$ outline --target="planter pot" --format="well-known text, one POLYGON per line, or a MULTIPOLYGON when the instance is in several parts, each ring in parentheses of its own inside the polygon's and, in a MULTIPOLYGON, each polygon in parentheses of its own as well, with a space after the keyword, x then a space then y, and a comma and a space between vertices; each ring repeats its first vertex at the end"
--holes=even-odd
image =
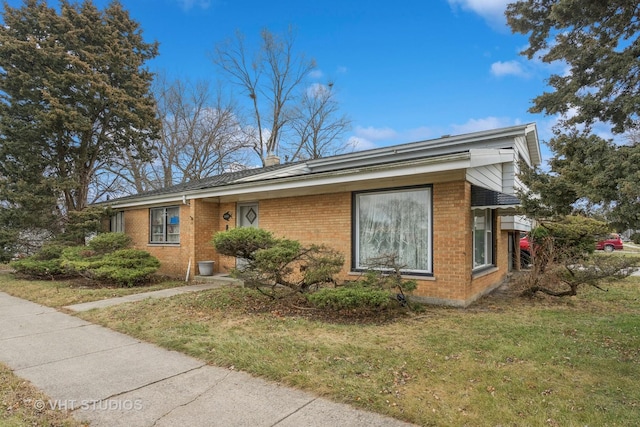
POLYGON ((199 261, 198 264, 199 275, 202 276, 211 276, 213 275, 214 261, 199 261))

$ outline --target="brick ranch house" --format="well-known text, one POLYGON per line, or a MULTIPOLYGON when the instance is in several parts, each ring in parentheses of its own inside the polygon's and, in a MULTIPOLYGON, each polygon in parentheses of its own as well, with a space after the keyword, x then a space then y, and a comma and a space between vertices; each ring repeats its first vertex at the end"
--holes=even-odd
POLYGON ((194 280, 198 261, 214 260, 214 274, 226 274, 236 264, 234 259, 216 254, 211 242, 214 233, 236 227, 253 226, 271 231, 275 236, 299 240, 304 244, 322 243, 343 253, 346 261, 338 279, 353 280, 367 265, 367 260, 381 254, 396 253, 406 276, 417 279, 420 286, 412 294, 422 302, 464 307, 501 284, 511 270, 519 268, 518 234, 531 228, 526 219, 515 215, 518 200, 514 192, 521 184, 517 178, 518 160, 534 166, 542 161, 535 123, 400 145, 281 165, 276 157, 266 167, 229 173, 106 202, 115 212, 110 221, 110 231, 123 231, 132 237, 135 248, 147 250, 161 261, 161 273, 194 280))

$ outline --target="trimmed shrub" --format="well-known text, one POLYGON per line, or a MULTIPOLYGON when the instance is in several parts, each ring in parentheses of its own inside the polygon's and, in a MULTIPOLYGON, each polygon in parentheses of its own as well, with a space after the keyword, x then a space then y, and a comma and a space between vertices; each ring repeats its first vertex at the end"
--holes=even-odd
POLYGON ((133 249, 125 249, 130 243, 130 238, 122 233, 105 233, 94 238, 88 246, 76 246, 66 247, 62 245, 47 245, 37 254, 29 258, 13 262, 12 266, 20 273, 37 278, 49 278, 57 276, 80 276, 98 281, 121 286, 134 286, 146 281, 160 268, 160 261, 147 252, 133 249))
POLYGON ((100 260, 92 262, 86 270, 96 279, 102 281, 112 282, 122 286, 132 287, 149 279, 157 270, 160 266, 159 260, 145 251, 133 249, 122 249, 103 256, 100 260))
POLYGON ((539 292, 548 295, 560 297, 577 295, 580 286, 591 286, 602 290, 601 284, 613 280, 618 280, 627 276, 633 272, 638 260, 631 257, 602 257, 594 254, 596 241, 607 235, 610 230, 606 223, 590 218, 579 216, 569 216, 553 221, 544 221, 532 231, 532 269, 519 280, 518 286, 523 288, 522 295, 531 297, 539 292))
POLYGON ((345 286, 347 287, 329 288, 324 288, 316 292, 307 295, 308 301, 313 305, 320 308, 327 308, 335 310, 356 309, 381 309, 387 307, 392 300, 389 292, 385 290, 372 288, 365 286, 345 286))
POLYGON ((246 262, 232 272, 234 276, 243 279, 246 285, 259 287, 268 286, 272 288, 271 296, 275 297, 275 287, 280 285, 302 293, 310 292, 322 284, 334 282, 333 276, 340 271, 344 263, 344 257, 339 253, 329 248, 319 245, 303 246, 298 241, 281 238, 275 238, 270 232, 260 229, 247 227, 234 229, 216 234, 212 240, 217 252, 223 255, 243 258, 246 262))
POLYGON ((104 254, 127 248, 131 245, 131 238, 124 233, 118 232, 110 232, 108 233, 103 233, 99 234, 88 242, 88 247, 99 254, 104 254))
POLYGON ((635 244, 640 244, 640 233, 634 233, 630 236, 630 240, 635 244))
POLYGON ((417 288, 417 281, 413 279, 402 279, 401 270, 397 269, 392 271, 371 270, 367 270, 362 279, 361 278, 361 283, 365 286, 378 289, 382 289, 390 291, 398 291, 402 293, 407 292, 411 292, 417 288))
POLYGON ((45 244, 37 253, 32 256, 33 259, 38 260, 48 260, 59 259, 65 249, 69 247, 68 245, 56 244, 55 242, 50 244, 45 244))
POLYGON ((97 253, 86 246, 72 246, 64 249, 61 256, 60 262, 66 274, 84 276, 84 271, 90 268, 91 264, 101 258, 97 253))
POLYGON ((212 242, 218 252, 222 254, 234 257, 242 258, 251 260, 258 249, 266 249, 272 247, 276 244, 276 240, 270 232, 262 229, 247 227, 242 227, 226 231, 217 233, 213 238, 212 242))
POLYGON ((65 274, 65 270, 61 263, 61 259, 38 260, 33 257, 22 259, 11 263, 12 268, 14 268, 17 273, 39 278, 50 278, 56 276, 61 276, 65 274))
POLYGON ((11 262, 10 265, 18 273, 38 278, 45 278, 49 279, 56 276, 62 276, 67 274, 62 264, 62 252, 69 247, 61 244, 50 243, 45 245, 35 254, 29 257, 11 262))
POLYGON ((538 227, 532 231, 534 245, 537 239, 542 240, 548 238, 552 238, 554 247, 563 249, 557 253, 562 255, 565 259, 582 259, 595 251, 595 247, 596 241, 605 236, 610 232, 608 224, 591 218, 579 216, 567 216, 558 221, 545 221, 538 227), (536 234, 541 234, 537 238, 536 234))

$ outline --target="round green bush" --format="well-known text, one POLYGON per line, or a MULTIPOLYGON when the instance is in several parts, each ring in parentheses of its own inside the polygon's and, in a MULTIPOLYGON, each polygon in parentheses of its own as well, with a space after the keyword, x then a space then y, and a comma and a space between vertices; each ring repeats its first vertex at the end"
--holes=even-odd
POLYGON ((91 273, 96 280, 115 283, 121 286, 126 286, 130 287, 141 283, 147 280, 157 271, 160 266, 159 260, 145 251, 133 249, 122 249, 106 255, 99 260, 95 262, 88 268, 88 272, 91 273))
POLYGON ((131 237, 122 232, 109 232, 99 234, 88 242, 88 247, 100 254, 105 254, 129 247, 131 243, 131 237))

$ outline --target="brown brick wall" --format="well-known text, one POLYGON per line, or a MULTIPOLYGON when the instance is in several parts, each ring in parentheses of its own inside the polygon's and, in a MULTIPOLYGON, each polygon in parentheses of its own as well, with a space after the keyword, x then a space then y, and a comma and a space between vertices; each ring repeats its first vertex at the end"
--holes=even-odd
POLYGON ((342 253, 345 257, 346 273, 351 263, 351 193, 336 193, 330 194, 266 200, 259 202, 260 216, 259 223, 260 227, 270 231, 277 237, 286 237, 290 239, 298 240, 303 244, 321 243, 342 253))
POLYGON ((190 256, 192 260, 192 264, 191 277, 199 273, 197 263, 199 261, 216 261, 214 268, 214 273, 218 271, 219 267, 216 253, 211 242, 214 232, 217 231, 222 220, 218 204, 196 199, 190 200, 190 221, 193 225, 193 233, 184 237, 189 237, 190 241, 189 245, 191 250, 190 256))
POLYGON ((419 296, 448 300, 452 299, 457 300, 466 298, 470 282, 472 256, 470 247, 471 237, 470 185, 462 181, 434 185, 433 192, 433 234, 434 280, 422 282, 415 293, 419 296))
POLYGON ((487 274, 481 275, 472 279, 470 293, 467 299, 478 295, 500 283, 505 279, 508 271, 508 241, 509 235, 508 231, 500 231, 500 218, 494 218, 496 234, 494 263, 496 264, 497 270, 487 274))
POLYGON ((136 249, 146 250, 161 261, 161 267, 159 273, 178 278, 184 278, 189 257, 189 243, 185 244, 185 240, 192 234, 192 225, 190 221, 190 215, 189 206, 176 204, 166 206, 180 206, 180 245, 169 245, 149 244, 149 220, 150 216, 149 207, 124 211, 125 232, 132 237, 133 245, 136 249))
MULTIPOLYGON (((237 223, 237 214, 236 203, 223 203, 219 205, 218 214, 219 222, 216 231, 223 231, 235 228, 237 223), (222 218, 225 212, 229 212, 232 217, 228 222, 222 218)), ((235 258, 220 255, 216 254, 214 258, 216 262, 215 267, 215 272, 220 273, 228 273, 235 265, 235 258)), ((211 246, 212 250, 213 246, 211 246)))
MULTIPOLYGON (((462 305, 505 277, 507 269, 507 232, 494 232, 497 240, 496 253, 497 271, 472 278, 470 183, 463 181, 435 183, 432 188, 433 204, 433 278, 418 280, 419 285, 414 294, 427 300, 462 305)), ((147 250, 162 261, 161 273, 184 278, 189 260, 191 259, 191 277, 197 273, 197 261, 212 260, 216 262, 214 272, 219 273, 228 272, 236 264, 234 259, 216 254, 211 242, 214 233, 237 225, 237 203, 220 203, 201 200, 191 200, 188 205, 180 205, 181 237, 180 245, 149 245, 148 240, 149 208, 130 210, 125 213, 125 230, 134 240, 136 248, 147 250), (229 210, 233 218, 227 222, 221 216, 229 210)), ((352 192, 259 200, 259 226, 272 232, 275 236, 299 240, 304 244, 322 243, 343 253, 345 257, 345 266, 339 279, 355 279, 350 273, 352 245, 351 233, 352 192)), ((499 230, 499 219, 496 219, 496 230, 499 230)))

